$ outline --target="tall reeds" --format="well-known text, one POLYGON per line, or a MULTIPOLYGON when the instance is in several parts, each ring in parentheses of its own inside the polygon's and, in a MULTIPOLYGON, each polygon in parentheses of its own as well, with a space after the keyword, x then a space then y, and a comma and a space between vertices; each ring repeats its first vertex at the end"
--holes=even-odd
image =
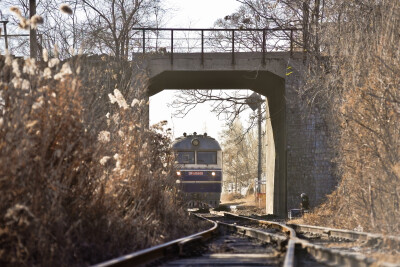
POLYGON ((135 75, 130 62, 116 62, 109 58, 93 60, 82 56, 60 63, 56 57, 37 63, 33 59, 21 60, 7 55, 0 58, 0 263, 9 265, 78 266, 92 264, 109 258, 176 238, 193 230, 193 225, 180 203, 180 195, 174 185, 174 157, 170 149, 170 135, 162 122, 148 130, 146 123, 147 102, 140 92, 146 88, 146 77, 138 70, 135 75))

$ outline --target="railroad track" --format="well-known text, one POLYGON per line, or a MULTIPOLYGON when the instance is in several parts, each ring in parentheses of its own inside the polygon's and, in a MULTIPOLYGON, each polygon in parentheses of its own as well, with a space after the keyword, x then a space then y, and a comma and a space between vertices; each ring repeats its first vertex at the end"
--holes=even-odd
POLYGON ((288 225, 276 222, 241 216, 225 212, 216 212, 208 214, 195 215, 210 222, 212 226, 209 230, 124 256, 95 265, 99 267, 118 266, 227 266, 282 266, 286 267, 301 266, 374 266, 394 267, 400 265, 380 262, 366 255, 373 247, 389 245, 393 248, 400 248, 400 238, 395 236, 386 236, 343 230, 294 224, 288 225), (352 245, 362 248, 357 251, 352 250, 352 245))

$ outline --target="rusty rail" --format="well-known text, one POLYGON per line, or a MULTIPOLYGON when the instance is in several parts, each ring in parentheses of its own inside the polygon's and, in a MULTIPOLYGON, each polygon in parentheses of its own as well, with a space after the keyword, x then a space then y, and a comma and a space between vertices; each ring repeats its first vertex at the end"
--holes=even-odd
POLYGON ((371 244, 379 244, 382 246, 387 246, 399 250, 400 248, 400 236, 386 235, 355 231, 340 229, 321 227, 317 226, 294 224, 287 224, 292 228, 298 233, 310 233, 331 238, 335 238, 342 239, 350 241, 359 241, 371 244))
MULTIPOLYGON (((94 265, 96 267, 110 267, 133 266, 139 266, 152 263, 159 259, 165 258, 166 256, 181 255, 185 248, 185 246, 191 245, 192 242, 203 241, 211 237, 217 233, 219 227, 222 227, 265 242, 272 242, 280 244, 287 242, 287 237, 265 232, 259 230, 246 227, 228 224, 221 222, 215 222, 201 216, 197 216, 213 223, 215 225, 208 230, 186 237, 163 244, 126 255, 101 263, 94 265)), ((287 233, 293 234, 290 229, 282 225, 276 225, 275 228, 278 229, 282 228, 287 233)), ((284 265, 287 267, 293 267, 293 260, 290 265, 284 265)), ((294 255, 294 250, 288 254, 294 255)), ((226 216, 231 216, 230 214, 226 214, 226 216)))
MULTIPOLYGON (((339 251, 324 247, 296 237, 296 232, 308 232, 338 238, 350 240, 373 241, 387 239, 392 243, 400 244, 400 238, 395 236, 385 236, 374 234, 313 226, 293 224, 289 225, 237 215, 232 213, 224 212, 224 216, 253 221, 261 225, 266 225, 270 228, 276 229, 286 234, 282 236, 242 226, 234 225, 221 222, 213 222, 214 226, 209 230, 160 245, 130 254, 105 262, 94 265, 98 267, 121 266, 136 266, 150 263, 167 256, 183 254, 185 247, 195 243, 195 242, 207 240, 218 232, 218 227, 223 227, 250 237, 256 238, 265 242, 272 242, 280 244, 287 244, 283 267, 291 267, 295 266, 296 258, 296 249, 301 248, 313 256, 317 261, 344 266, 369 266, 372 264, 379 264, 379 266, 392 267, 398 265, 379 262, 360 253, 339 251)), ((207 218, 200 217, 209 221, 207 218)))
POLYGON ((273 222, 261 220, 239 215, 231 214, 229 215, 248 219, 249 220, 256 221, 261 224, 267 224, 283 231, 288 231, 290 238, 288 242, 287 249, 283 266, 286 267, 292 267, 295 263, 295 252, 296 246, 302 247, 318 261, 337 265, 338 266, 369 266, 374 264, 378 266, 391 267, 398 266, 398 265, 385 262, 379 262, 360 253, 339 251, 324 247, 296 237, 296 233, 311 233, 329 237, 355 241, 361 241, 373 244, 387 244, 397 249, 400 248, 400 236, 387 236, 383 235, 339 229, 305 225, 293 224, 284 225, 273 222))
POLYGON ((225 212, 225 215, 231 216, 233 217, 245 219, 247 220, 256 222, 260 224, 266 225, 271 228, 276 229, 286 234, 289 240, 287 245, 285 257, 283 265, 285 267, 291 267, 295 266, 295 258, 296 232, 292 228, 282 224, 275 222, 274 222, 263 220, 256 219, 231 213, 225 212))
POLYGON ((213 225, 211 228, 202 232, 198 233, 185 237, 175 240, 156 246, 129 254, 100 263, 92 266, 95 267, 112 267, 133 266, 137 266, 151 263, 158 259, 161 259, 171 254, 175 254, 179 255, 183 251, 183 247, 191 243, 196 242, 200 240, 206 240, 210 238, 217 233, 218 229, 218 224, 208 219, 213 225))

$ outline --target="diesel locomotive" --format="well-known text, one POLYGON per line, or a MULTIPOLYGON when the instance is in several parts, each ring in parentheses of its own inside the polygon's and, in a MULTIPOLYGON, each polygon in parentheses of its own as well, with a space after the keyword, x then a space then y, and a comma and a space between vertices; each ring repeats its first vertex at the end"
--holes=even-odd
POLYGON ((222 188, 222 151, 218 142, 207 134, 199 135, 196 132, 191 135, 184 134, 183 136, 176 139, 173 143, 173 149, 175 153, 178 166, 177 177, 177 182, 185 194, 186 201, 189 208, 198 207, 219 207, 222 188))

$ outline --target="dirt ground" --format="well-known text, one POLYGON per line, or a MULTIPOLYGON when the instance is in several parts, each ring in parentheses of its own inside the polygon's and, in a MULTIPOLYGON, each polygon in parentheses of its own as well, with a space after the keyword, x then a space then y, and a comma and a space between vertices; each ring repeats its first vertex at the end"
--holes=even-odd
POLYGON ((256 204, 254 195, 244 196, 240 196, 237 194, 222 194, 221 197, 221 205, 236 205, 255 206, 256 204))
POLYGON ((265 207, 259 206, 261 207, 259 207, 254 195, 242 196, 238 194, 222 194, 221 197, 221 202, 220 206, 236 206, 236 208, 231 211, 239 214, 246 215, 255 214, 264 215, 265 213, 265 207))

